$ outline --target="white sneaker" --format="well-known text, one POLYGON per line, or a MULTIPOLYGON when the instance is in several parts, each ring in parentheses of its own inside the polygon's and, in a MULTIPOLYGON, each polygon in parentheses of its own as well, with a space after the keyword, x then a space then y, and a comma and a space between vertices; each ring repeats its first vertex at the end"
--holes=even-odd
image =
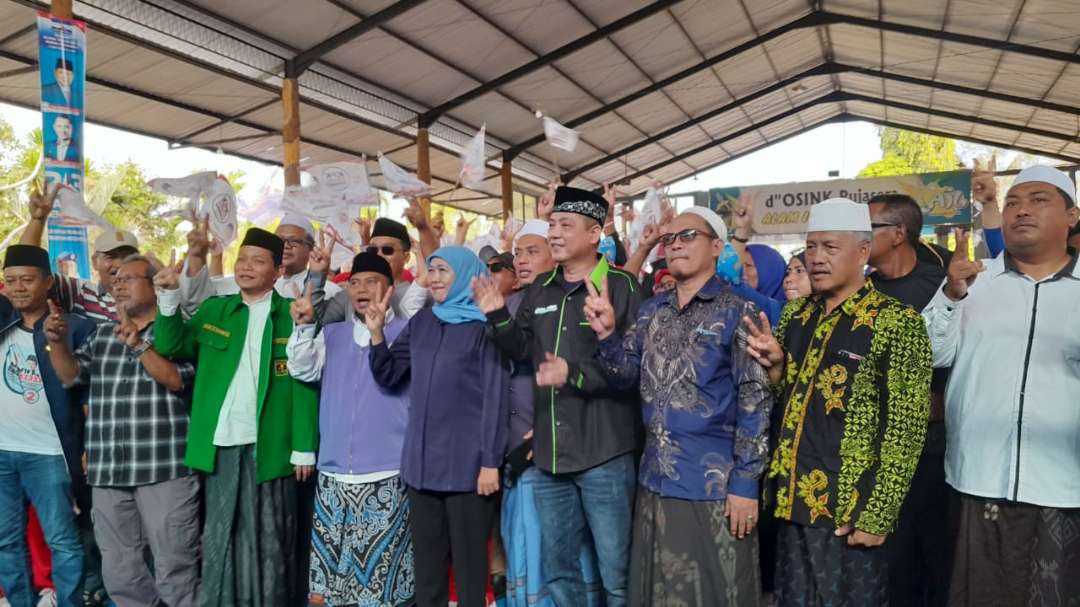
POLYGON ((39 600, 36 607, 57 607, 58 601, 56 593, 53 589, 46 588, 40 591, 39 596, 39 600))

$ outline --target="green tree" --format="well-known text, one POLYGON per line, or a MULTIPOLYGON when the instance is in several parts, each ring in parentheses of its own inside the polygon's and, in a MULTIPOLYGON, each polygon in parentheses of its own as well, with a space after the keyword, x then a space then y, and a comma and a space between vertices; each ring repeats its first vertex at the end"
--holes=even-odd
POLYGON ((962 162, 957 154, 956 140, 888 127, 880 130, 880 146, 884 157, 869 164, 859 172, 858 177, 873 177, 956 170, 962 162))

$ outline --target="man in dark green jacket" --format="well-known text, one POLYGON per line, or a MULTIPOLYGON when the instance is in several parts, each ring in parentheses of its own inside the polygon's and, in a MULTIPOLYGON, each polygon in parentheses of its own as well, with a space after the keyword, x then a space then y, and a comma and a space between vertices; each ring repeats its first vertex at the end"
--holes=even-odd
POLYGON ((154 326, 155 346, 162 355, 197 360, 186 464, 206 473, 206 520, 203 535, 201 606, 222 606, 242 604, 285 605, 291 598, 298 573, 294 555, 297 539, 297 481, 305 480, 312 472, 317 444, 317 387, 294 380, 287 370, 286 345, 293 328, 288 300, 277 295, 273 285, 282 272, 283 241, 272 233, 251 227, 242 242, 234 271, 240 294, 207 299, 188 322, 179 315, 178 269, 169 267, 154 278, 160 291, 158 316, 154 326))

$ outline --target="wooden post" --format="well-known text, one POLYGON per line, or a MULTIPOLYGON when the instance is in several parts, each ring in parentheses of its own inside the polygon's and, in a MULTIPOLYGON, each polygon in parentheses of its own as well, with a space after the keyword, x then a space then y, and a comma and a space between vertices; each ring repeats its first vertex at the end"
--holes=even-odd
POLYGON ((513 203, 512 168, 511 160, 504 157, 500 171, 501 181, 502 213, 504 222, 508 220, 512 213, 513 203))
MULTIPOLYGON (((429 141, 429 135, 427 127, 420 127, 417 131, 416 139, 417 153, 417 176, 419 180, 427 184, 431 184, 430 152, 429 141)), ((431 199, 426 196, 420 199, 421 204, 430 214, 431 199)))
POLYGON ((300 124, 298 82, 295 78, 284 78, 282 90, 283 116, 282 138, 283 144, 283 157, 285 186, 300 185, 300 124))
POLYGON ((50 12, 57 17, 72 19, 73 17, 73 13, 72 0, 54 0, 51 4, 50 12))

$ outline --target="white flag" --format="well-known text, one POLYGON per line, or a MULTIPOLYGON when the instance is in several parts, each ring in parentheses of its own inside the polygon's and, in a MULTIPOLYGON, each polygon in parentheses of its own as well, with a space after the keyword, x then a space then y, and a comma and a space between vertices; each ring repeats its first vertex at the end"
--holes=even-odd
POLYGON ((364 206, 374 206, 378 204, 378 197, 370 186, 366 164, 366 157, 362 157, 362 163, 343 162, 317 165, 310 168, 309 172, 316 182, 308 188, 318 191, 319 195, 328 198, 337 198, 352 204, 364 206))
POLYGON ((185 177, 175 178, 155 178, 146 182, 153 191, 174 197, 188 199, 184 209, 163 212, 158 217, 179 216, 189 220, 194 217, 198 210, 203 196, 209 196, 217 177, 217 172, 208 171, 193 174, 185 177))
POLYGON ((116 230, 114 226, 99 214, 91 209, 86 203, 82 193, 66 186, 60 186, 56 198, 57 213, 62 224, 71 225, 94 225, 109 230, 116 230))
POLYGON ((573 152, 576 148, 579 138, 578 132, 563 125, 557 121, 547 116, 543 118, 544 133, 548 143, 554 147, 569 152, 573 152))
POLYGON ((467 145, 463 149, 461 155, 461 169, 459 175, 459 181, 465 188, 476 189, 480 187, 484 179, 485 167, 485 143, 486 123, 481 128, 467 145))
POLYGON ((214 237, 214 241, 222 247, 227 247, 235 240, 238 230, 237 207, 236 194, 229 182, 223 178, 216 178, 212 185, 200 215, 209 217, 209 230, 214 237))
POLYGON ((380 152, 378 156, 378 161, 387 189, 396 194, 407 196, 418 196, 430 193, 431 187, 397 165, 380 152))

